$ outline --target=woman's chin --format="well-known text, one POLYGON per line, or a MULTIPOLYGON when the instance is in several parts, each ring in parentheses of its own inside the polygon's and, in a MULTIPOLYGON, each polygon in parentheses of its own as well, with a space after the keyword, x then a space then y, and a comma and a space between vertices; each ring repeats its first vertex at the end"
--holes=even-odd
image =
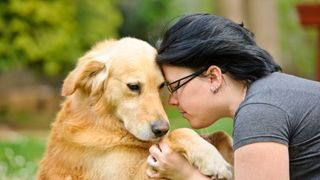
POLYGON ((204 128, 203 124, 202 124, 199 122, 193 122, 191 119, 191 121, 188 119, 189 124, 191 128, 196 129, 204 128))
MULTIPOLYGON (((182 115, 188 122, 191 128, 196 129, 204 128, 208 126, 207 124, 204 124, 202 120, 196 118, 185 112, 183 113, 182 114, 182 115)), ((209 125, 210 127, 210 124, 209 125)))
POLYGON ((203 121, 199 119, 186 118, 191 128, 196 129, 206 128, 212 124, 214 123, 210 121, 211 122, 203 121))
POLYGON ((204 128, 198 125, 194 125, 190 124, 191 128, 195 129, 199 129, 204 128))

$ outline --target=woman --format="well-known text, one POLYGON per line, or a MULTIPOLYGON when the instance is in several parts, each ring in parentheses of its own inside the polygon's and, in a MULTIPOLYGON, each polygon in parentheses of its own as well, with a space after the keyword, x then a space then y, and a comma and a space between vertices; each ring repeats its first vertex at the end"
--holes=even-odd
MULTIPOLYGON (((166 32, 158 48, 157 62, 161 67, 170 93, 169 104, 176 106, 185 118, 193 128, 202 128, 207 127, 223 117, 232 117, 234 121, 233 137, 234 141, 234 173, 235 179, 281 179, 320 179, 320 83, 281 73, 281 69, 267 52, 258 46, 253 38, 253 34, 242 26, 222 17, 208 14, 192 14, 183 17, 166 32)), ((147 164, 157 171, 147 171, 147 175, 152 178, 186 179, 209 179, 204 176, 181 156, 170 149, 162 142, 158 146, 154 145, 150 149, 150 154, 147 164)))

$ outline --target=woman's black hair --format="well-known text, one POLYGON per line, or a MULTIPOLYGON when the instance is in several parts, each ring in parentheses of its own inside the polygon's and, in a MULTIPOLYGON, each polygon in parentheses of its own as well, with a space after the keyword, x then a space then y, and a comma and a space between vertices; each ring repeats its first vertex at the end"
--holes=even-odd
POLYGON ((155 61, 160 65, 166 64, 197 69, 204 67, 208 67, 211 65, 215 65, 221 68, 223 72, 228 72, 233 79, 243 81, 248 85, 260 78, 277 71, 281 71, 281 67, 276 63, 268 52, 258 46, 255 41, 252 33, 241 24, 237 24, 223 17, 209 14, 192 14, 190 15, 182 16, 173 26, 166 31, 161 41, 159 41, 157 48, 158 53, 155 61))

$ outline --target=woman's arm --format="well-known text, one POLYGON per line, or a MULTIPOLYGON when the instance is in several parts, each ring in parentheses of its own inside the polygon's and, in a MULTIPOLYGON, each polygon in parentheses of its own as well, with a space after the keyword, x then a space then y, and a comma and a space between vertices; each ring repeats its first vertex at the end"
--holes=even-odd
POLYGON ((288 147, 282 144, 271 142, 258 142, 260 143, 255 143, 243 146, 237 149, 234 154, 234 172, 235 172, 234 176, 236 180, 257 180, 255 179, 264 180, 289 180, 289 160, 288 147))

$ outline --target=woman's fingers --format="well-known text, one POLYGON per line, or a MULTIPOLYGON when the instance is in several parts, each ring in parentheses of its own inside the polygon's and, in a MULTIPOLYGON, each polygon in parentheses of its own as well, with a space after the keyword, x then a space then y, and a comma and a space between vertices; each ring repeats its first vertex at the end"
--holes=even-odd
POLYGON ((180 170, 184 169, 189 166, 193 168, 187 161, 183 156, 171 149, 169 145, 161 141, 159 145, 152 145, 149 149, 150 154, 147 159, 147 163, 148 167, 146 173, 149 178, 154 179, 162 179, 166 178, 173 179, 186 179, 186 177, 188 177, 189 172, 184 171, 183 175, 180 170))
POLYGON ((159 146, 160 151, 165 154, 168 154, 172 152, 172 150, 169 146, 169 145, 163 142, 160 142, 158 146, 159 146))
POLYGON ((157 167, 157 160, 151 155, 149 155, 147 159, 147 164, 154 169, 158 168, 157 167))
POLYGON ((149 178, 158 179, 162 178, 162 177, 160 173, 157 168, 158 168, 157 160, 151 155, 149 155, 147 159, 147 163, 148 167, 147 168, 146 173, 149 178))
POLYGON ((149 167, 148 169, 147 167, 146 173, 149 178, 161 178, 160 173, 149 167))
POLYGON ((158 159, 161 155, 162 152, 161 151, 158 145, 154 144, 155 145, 152 145, 149 149, 150 154, 156 159, 158 159))

